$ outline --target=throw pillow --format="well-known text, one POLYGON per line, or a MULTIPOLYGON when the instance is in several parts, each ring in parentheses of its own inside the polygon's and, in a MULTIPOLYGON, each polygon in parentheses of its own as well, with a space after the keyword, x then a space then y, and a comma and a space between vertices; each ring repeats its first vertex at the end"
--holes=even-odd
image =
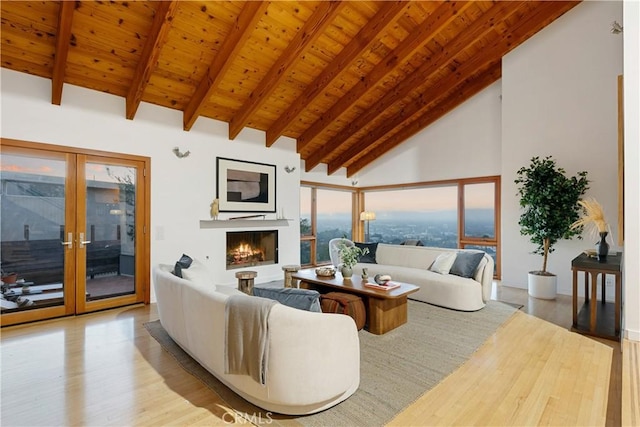
POLYGON ((461 251, 457 253, 455 261, 452 266, 450 270, 450 274, 456 275, 467 278, 473 278, 475 274, 477 268, 484 256, 484 252, 467 252, 461 251))
POLYGON ((189 268, 181 270, 182 276, 185 279, 195 282, 210 285, 215 286, 213 277, 207 267, 203 263, 196 259, 193 259, 191 264, 189 268))
POLYGON ((183 277, 182 273, 182 269, 186 269, 189 268, 192 262, 192 258, 185 254, 183 254, 181 258, 176 262, 174 269, 173 274, 181 278, 183 277))
POLYGON ((440 274, 449 274, 451 268, 456 260, 457 256, 456 252, 444 252, 437 257, 429 268, 429 270, 440 274))
POLYGON ((377 263, 376 258, 376 253, 378 244, 377 242, 373 243, 366 243, 354 242, 356 246, 362 249, 368 248, 368 253, 359 257, 359 262, 362 263, 373 263, 373 264, 377 263))
POLYGON ((305 289, 291 288, 277 288, 255 287, 253 289, 254 296, 256 296, 275 300, 285 305, 295 308, 315 312, 321 312, 320 300, 320 295, 318 291, 305 289))

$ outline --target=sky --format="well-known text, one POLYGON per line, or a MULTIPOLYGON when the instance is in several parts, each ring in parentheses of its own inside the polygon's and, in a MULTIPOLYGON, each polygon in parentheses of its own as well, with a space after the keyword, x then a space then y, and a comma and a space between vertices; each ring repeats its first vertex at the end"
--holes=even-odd
MULTIPOLYGON (((457 185, 449 186, 414 189, 402 189, 390 191, 365 192, 365 200, 366 210, 375 212, 392 211, 444 211, 457 209, 457 185)), ((318 214, 343 213, 351 213, 351 192, 326 190, 318 189, 318 214)), ((471 209, 492 209, 494 205, 494 183, 483 183, 466 186, 465 197, 465 207, 471 209)), ((301 215, 310 214, 311 202, 310 198, 311 192, 309 188, 305 188, 301 193, 301 215)))
MULTIPOLYGON (((22 173, 47 176, 62 177, 66 176, 66 162, 58 159, 31 157, 20 155, 3 154, 0 159, 0 171, 22 173)), ((86 163, 85 172, 87 178, 104 182, 117 182, 107 171, 108 166, 113 175, 123 176, 130 172, 131 168, 93 163, 86 163)))

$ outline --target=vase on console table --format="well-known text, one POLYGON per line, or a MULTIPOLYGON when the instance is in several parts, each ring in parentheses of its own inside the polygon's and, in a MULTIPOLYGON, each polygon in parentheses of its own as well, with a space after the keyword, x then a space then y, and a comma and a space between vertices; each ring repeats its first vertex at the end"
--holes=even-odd
POLYGON ((344 279, 346 280, 350 280, 353 274, 353 271, 351 267, 347 267, 343 266, 341 268, 341 273, 344 279))
POLYGON ((606 231, 599 233, 600 237, 600 241, 596 243, 596 248, 597 256, 599 261, 605 261, 607 257, 609 250, 609 245, 606 241, 606 236, 607 238, 608 232, 606 231))

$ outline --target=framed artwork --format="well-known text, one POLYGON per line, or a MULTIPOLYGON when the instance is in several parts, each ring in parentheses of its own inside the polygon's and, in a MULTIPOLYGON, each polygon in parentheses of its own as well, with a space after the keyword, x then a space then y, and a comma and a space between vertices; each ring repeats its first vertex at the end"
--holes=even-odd
POLYGON ((276 213, 276 166, 262 163, 243 161, 217 157, 216 161, 217 175, 217 183, 216 196, 219 200, 219 212, 253 212, 276 213))

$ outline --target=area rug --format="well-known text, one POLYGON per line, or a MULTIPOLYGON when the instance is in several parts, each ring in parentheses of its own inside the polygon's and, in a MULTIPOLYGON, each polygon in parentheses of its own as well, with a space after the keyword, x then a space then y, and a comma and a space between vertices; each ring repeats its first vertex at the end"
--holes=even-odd
MULTIPOLYGON (((382 426, 461 365, 517 310, 513 307, 496 301, 489 301, 484 309, 476 312, 461 312, 409 300, 408 323, 381 336, 371 334, 364 330, 359 332, 361 351, 361 380, 359 389, 347 400, 321 413, 298 417, 270 415, 270 423, 280 425, 329 426, 382 426)), ((144 324, 148 331, 178 362, 185 370, 202 381, 234 409, 237 414, 254 414, 264 412, 238 396, 210 374, 181 349, 168 335, 157 320, 144 324)))

